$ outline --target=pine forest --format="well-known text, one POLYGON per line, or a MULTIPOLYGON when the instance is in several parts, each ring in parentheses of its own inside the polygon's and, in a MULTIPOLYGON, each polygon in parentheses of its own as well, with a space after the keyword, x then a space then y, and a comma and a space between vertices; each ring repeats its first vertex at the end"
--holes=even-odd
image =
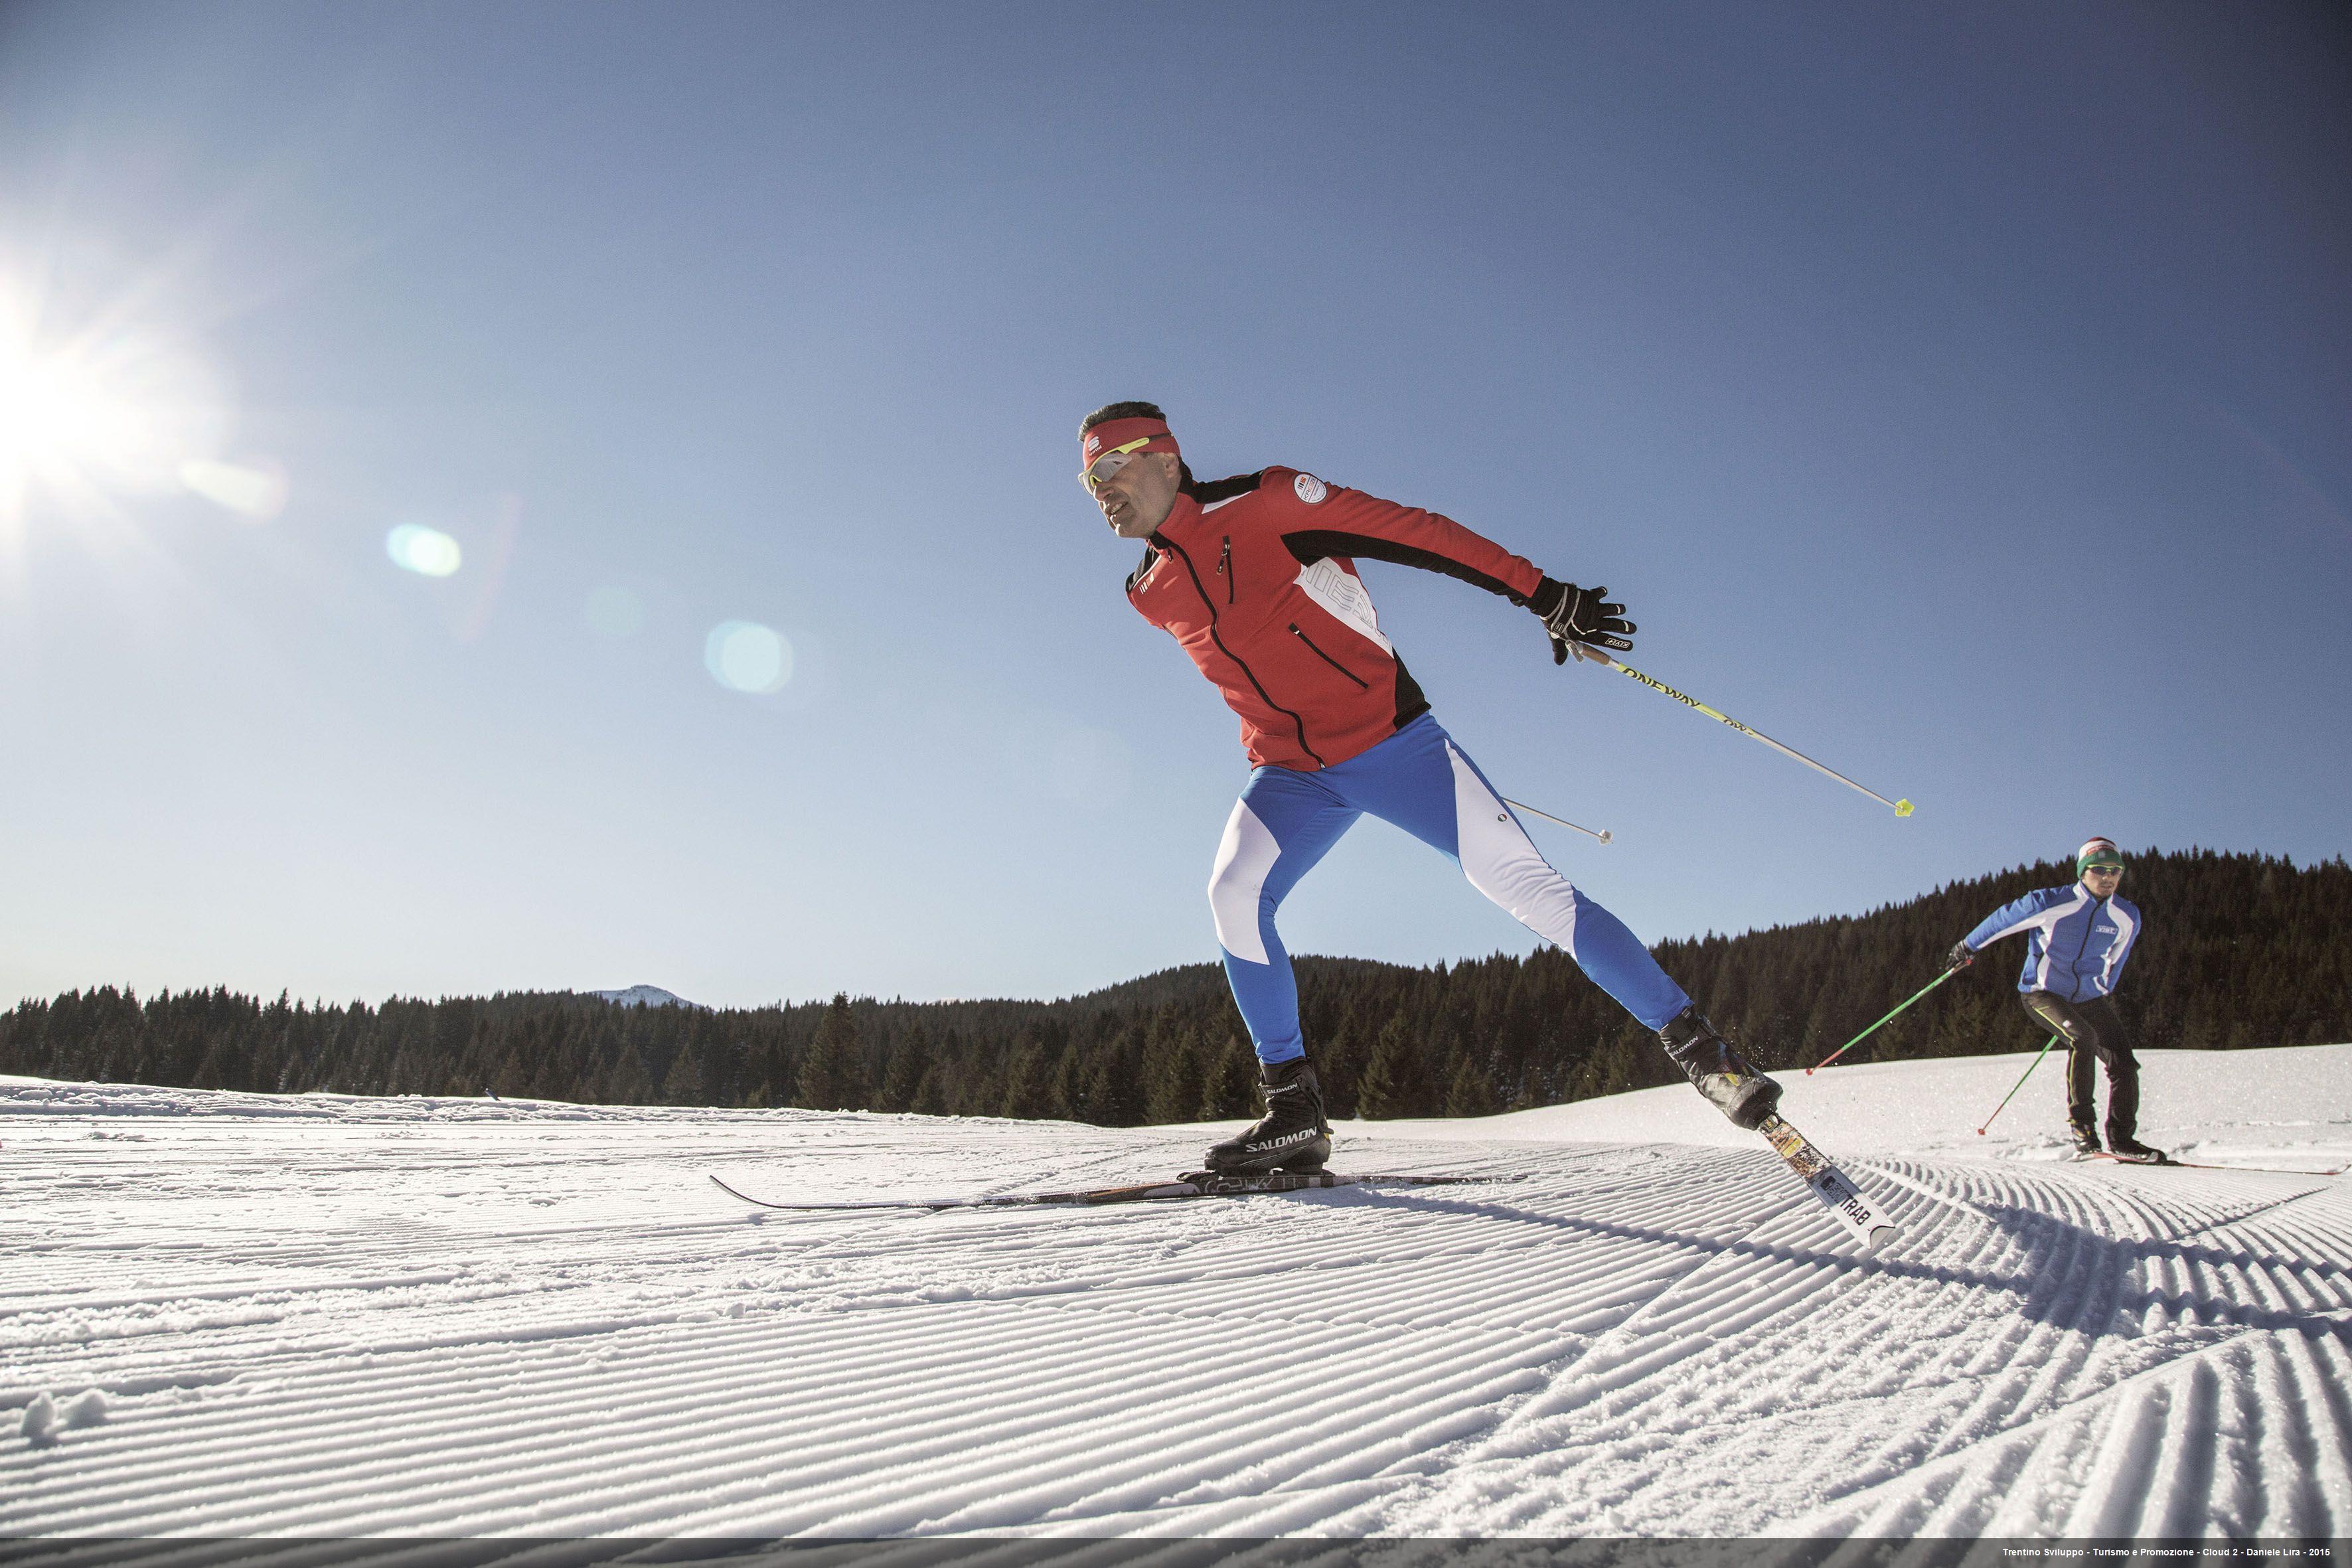
MULTIPOLYGON (((1200 963, 1055 1002, 832 1000, 738 1010, 619 1005, 570 993, 330 1005, 194 991, 141 997, 110 986, 22 1003, 0 1016, 0 1072, 55 1079, 277 1092, 531 1098, 593 1103, 804 1108, 1074 1120, 1109 1126, 1255 1115, 1255 1058, 1217 965, 1200 963)), ((1555 949, 1421 968, 1317 956, 1297 960, 1303 1019, 1334 1116, 1386 1118, 1487 1114, 1668 1083, 1674 1071, 1655 1042, 1555 949)), ((2135 855, 2123 892, 2147 917, 2116 1001, 2140 1048, 2222 1049, 2352 1039, 2352 870, 2341 858, 2302 868, 2281 858, 2193 850, 2135 855)), ((2040 862, 1953 885, 1864 915, 1657 944, 1653 952, 1721 1029, 1769 1069, 1801 1067, 1825 1056, 1937 974, 1948 947, 1992 910, 2032 889, 2071 882, 2072 868, 2040 862)), ((2032 1049, 2042 1038, 2017 1004, 2023 937, 2006 941, 1844 1058, 1848 1062, 2032 1049)))

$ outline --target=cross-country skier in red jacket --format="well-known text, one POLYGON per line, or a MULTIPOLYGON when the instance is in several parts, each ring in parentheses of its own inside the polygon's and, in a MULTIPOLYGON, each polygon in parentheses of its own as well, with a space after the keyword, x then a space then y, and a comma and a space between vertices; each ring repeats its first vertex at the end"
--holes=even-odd
POLYGON ((1483 773, 1429 713, 1429 704, 1381 626, 1356 563, 1369 558, 1445 573, 1529 608, 1544 622, 1557 663, 1581 647, 1629 650, 1633 628, 1602 590, 1559 582, 1455 521, 1278 467, 1204 484, 1195 481, 1160 407, 1125 401, 1102 407, 1083 421, 1081 478, 1114 533, 1147 544, 1126 591, 1139 612, 1174 637, 1241 719, 1241 740, 1255 769, 1228 822, 1208 888, 1231 989, 1255 1043, 1267 1112, 1255 1126, 1207 1152, 1212 1171, 1315 1170, 1328 1157, 1329 1135, 1320 1089, 1300 1033, 1294 977, 1274 922, 1280 901, 1360 816, 1370 811, 1456 858, 1473 886, 1573 957, 1591 977, 1651 1029, 1700 1091, 1738 1126, 1755 1128, 1773 1110, 1780 1090, 1722 1039, 1627 928, 1548 865, 1483 773))

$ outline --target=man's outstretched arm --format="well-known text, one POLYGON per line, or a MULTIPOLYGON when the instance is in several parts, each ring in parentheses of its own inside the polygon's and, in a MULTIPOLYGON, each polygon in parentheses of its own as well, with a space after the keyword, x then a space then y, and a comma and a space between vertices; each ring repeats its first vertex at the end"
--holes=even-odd
POLYGON ((1989 915, 1951 950, 1948 960, 1953 967, 1964 966, 1979 952, 1990 944, 2038 924, 2052 904, 2069 895, 2072 889, 2036 889, 2020 897, 1989 915))

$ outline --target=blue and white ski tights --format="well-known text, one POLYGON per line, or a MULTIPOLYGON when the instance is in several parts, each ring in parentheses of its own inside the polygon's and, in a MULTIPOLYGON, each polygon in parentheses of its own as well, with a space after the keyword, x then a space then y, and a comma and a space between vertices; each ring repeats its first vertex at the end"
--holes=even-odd
POLYGON ((1364 812, 1391 823, 1457 860, 1472 885, 1527 926, 1569 952, 1590 977, 1647 1027, 1657 1030, 1688 1005, 1688 997, 1662 970, 1627 927, 1546 862, 1494 789, 1432 716, 1423 715, 1381 743, 1340 763, 1311 773, 1266 764, 1255 770, 1228 822, 1207 890, 1232 990, 1263 1063, 1277 1064, 1304 1055, 1292 965, 1276 932, 1275 916, 1284 898, 1364 812))

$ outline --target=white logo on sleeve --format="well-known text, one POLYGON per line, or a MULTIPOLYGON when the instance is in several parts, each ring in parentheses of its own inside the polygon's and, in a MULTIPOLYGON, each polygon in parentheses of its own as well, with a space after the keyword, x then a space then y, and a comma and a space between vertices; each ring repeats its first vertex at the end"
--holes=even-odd
POLYGON ((1310 474, 1302 472, 1297 475, 1294 481, 1295 491, 1300 500, 1307 504, 1318 504, 1327 497, 1328 489, 1324 482, 1310 474))
POLYGON ((1370 595, 1359 579, 1328 557, 1303 567, 1295 581, 1306 595, 1336 617, 1394 657, 1394 647, 1378 628, 1377 616, 1370 595))

